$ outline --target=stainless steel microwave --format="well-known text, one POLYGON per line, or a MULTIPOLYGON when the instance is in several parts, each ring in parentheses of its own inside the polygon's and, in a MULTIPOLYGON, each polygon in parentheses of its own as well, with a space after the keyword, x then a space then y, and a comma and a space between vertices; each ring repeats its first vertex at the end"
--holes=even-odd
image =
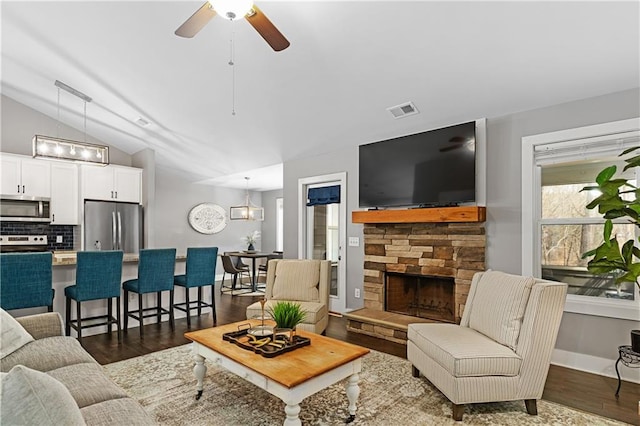
POLYGON ((0 201, 0 220, 7 222, 11 221, 26 222, 51 222, 51 218, 50 199, 37 197, 11 196, 3 195, 0 201))

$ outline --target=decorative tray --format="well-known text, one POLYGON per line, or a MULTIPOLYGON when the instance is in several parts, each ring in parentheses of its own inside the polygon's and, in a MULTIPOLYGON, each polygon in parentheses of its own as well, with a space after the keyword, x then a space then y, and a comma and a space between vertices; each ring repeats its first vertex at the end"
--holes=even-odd
POLYGON ((249 350, 268 358, 272 358, 299 348, 310 345, 310 338, 294 335, 290 341, 287 333, 280 333, 276 332, 275 336, 259 338, 248 333, 249 328, 245 328, 223 334, 223 340, 231 342, 244 349, 249 350))

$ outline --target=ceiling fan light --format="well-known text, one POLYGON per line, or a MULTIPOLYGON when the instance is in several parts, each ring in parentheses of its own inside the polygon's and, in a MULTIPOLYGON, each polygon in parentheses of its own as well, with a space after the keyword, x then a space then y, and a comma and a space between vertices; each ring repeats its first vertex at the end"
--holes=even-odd
POLYGON ((243 18, 251 9, 253 5, 253 0, 210 0, 209 2, 215 11, 224 18, 230 20, 235 20, 243 18))

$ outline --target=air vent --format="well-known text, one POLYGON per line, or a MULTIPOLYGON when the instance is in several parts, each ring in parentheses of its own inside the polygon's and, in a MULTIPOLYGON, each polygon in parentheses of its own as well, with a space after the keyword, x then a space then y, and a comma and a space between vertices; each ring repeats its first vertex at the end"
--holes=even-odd
POLYGON ((393 116, 393 117, 397 119, 406 117, 412 115, 418 114, 419 112, 415 106, 411 101, 406 103, 402 104, 388 108, 387 109, 393 116))

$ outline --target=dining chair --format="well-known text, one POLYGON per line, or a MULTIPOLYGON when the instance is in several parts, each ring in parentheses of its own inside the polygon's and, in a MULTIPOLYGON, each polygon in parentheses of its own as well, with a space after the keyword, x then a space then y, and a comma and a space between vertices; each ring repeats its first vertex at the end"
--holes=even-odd
POLYGON ((224 288, 230 289, 232 296, 237 288, 239 278, 240 289, 249 292, 253 291, 251 287, 245 287, 242 282, 242 278, 243 274, 246 274, 250 281, 251 279, 248 266, 245 268, 238 268, 230 256, 225 253, 225 254, 221 256, 223 269, 223 276, 220 291, 222 293, 224 288), (231 274, 233 278, 232 279, 232 283, 230 287, 225 285, 225 280, 226 274, 231 274))
POLYGON ((162 315, 169 315, 171 329, 175 331, 175 326, 173 306, 174 298, 174 280, 176 249, 142 249, 139 254, 138 273, 138 279, 127 280, 123 283, 124 297, 124 331, 128 332, 128 317, 138 320, 140 327, 140 336, 143 336, 143 324, 144 318, 157 316, 157 323, 161 322, 162 315), (143 294, 156 293, 157 297, 156 306, 143 308, 143 294), (138 293, 138 309, 134 311, 129 311, 129 292, 138 293), (169 309, 162 308, 162 291, 169 291, 169 309))
POLYGON ((49 312, 53 312, 53 300, 56 292, 52 287, 52 255, 50 251, 41 253, 0 253, 0 306, 5 310, 19 309, 46 306, 49 312))
POLYGON ((121 340, 121 332, 120 285, 122 277, 122 271, 123 251, 81 251, 77 253, 76 270, 76 279, 74 285, 68 286, 64 289, 66 313, 65 324, 66 335, 70 335, 71 327, 76 331, 78 340, 82 341, 82 329, 106 325, 110 335, 112 329, 112 325, 116 323, 118 339, 121 340), (101 315, 82 318, 81 311, 81 302, 96 300, 107 299, 107 310, 105 315, 101 315), (71 319, 71 300, 76 301, 76 319, 71 319), (116 298, 116 317, 113 316, 113 298, 116 298))
POLYGON ((187 325, 189 328, 191 324, 190 317, 190 309, 197 309, 197 313, 199 317, 203 307, 210 307, 212 311, 213 323, 217 323, 215 304, 215 293, 214 289, 218 247, 189 247, 187 251, 186 267, 185 274, 174 276, 174 284, 185 288, 185 303, 175 303, 173 308, 186 312, 187 318, 187 325), (202 292, 204 286, 211 286, 211 302, 207 303, 203 301, 202 292), (189 290, 195 287, 198 289, 198 297, 197 301, 190 301, 189 290))

